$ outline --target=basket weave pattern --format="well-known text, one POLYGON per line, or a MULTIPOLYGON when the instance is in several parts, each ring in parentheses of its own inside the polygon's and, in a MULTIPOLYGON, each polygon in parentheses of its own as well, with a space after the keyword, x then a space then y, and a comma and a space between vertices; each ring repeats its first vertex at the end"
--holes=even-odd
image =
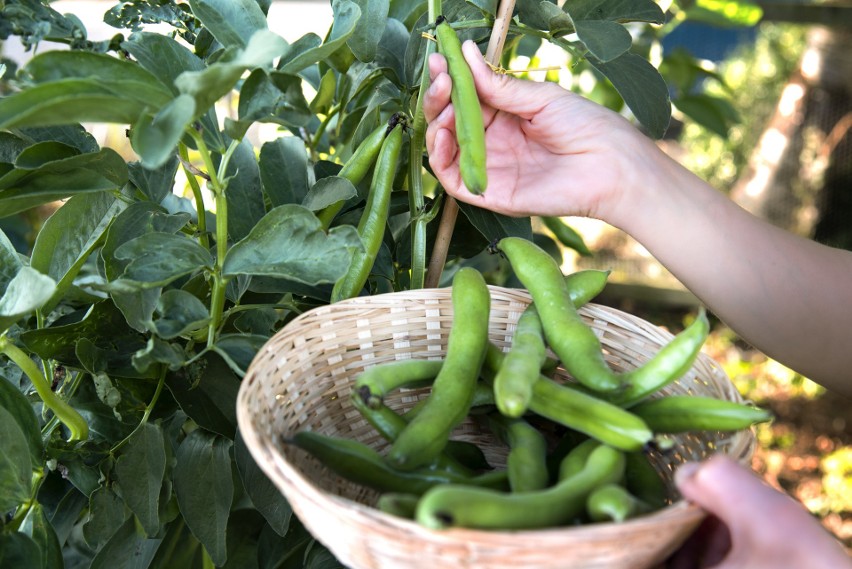
MULTIPOLYGON (((284 494, 305 527, 351 569, 522 568, 526 569, 617 568, 643 569, 653 567, 675 550, 704 517, 700 509, 677 498, 671 479, 674 467, 687 460, 699 460, 715 452, 724 452, 745 463, 750 459, 755 442, 751 431, 732 433, 693 433, 677 437, 674 451, 653 457, 653 462, 668 483, 673 504, 655 513, 618 524, 608 523, 522 532, 500 532, 459 529, 439 531, 425 529, 411 521, 384 514, 371 506, 379 495, 330 472, 309 455, 282 440, 302 429, 356 439, 384 452, 387 444, 350 404, 351 383, 366 367, 407 358, 436 359, 443 358, 452 321, 451 291, 447 288, 403 292, 356 298, 311 310, 292 320, 259 351, 243 380, 238 399, 238 420, 242 436, 257 463, 284 494)), ((589 304, 579 311, 601 340, 606 360, 616 372, 632 369, 642 364, 673 338, 672 334, 637 317, 604 306, 589 304)), ((742 398, 719 365, 703 352, 688 373, 661 393, 694 394, 742 402, 742 398)), ((531 300, 527 291, 491 286, 490 340, 504 349, 510 344, 516 322, 531 300)), ((479 443, 492 465, 505 466, 506 449, 473 421, 458 426, 452 438, 479 443)), ((385 399, 389 407, 403 412, 428 395, 428 388, 397 391, 385 399)))

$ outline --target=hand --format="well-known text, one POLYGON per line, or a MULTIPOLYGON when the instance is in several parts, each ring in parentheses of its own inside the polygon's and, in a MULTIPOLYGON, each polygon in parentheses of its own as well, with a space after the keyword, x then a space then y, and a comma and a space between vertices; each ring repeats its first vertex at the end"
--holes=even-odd
POLYGON ((428 123, 426 142, 431 167, 446 191, 457 199, 512 216, 547 215, 577 215, 605 218, 611 202, 617 202, 621 191, 625 190, 625 178, 637 178, 627 173, 634 172, 633 158, 644 145, 644 137, 627 121, 619 115, 553 83, 538 83, 495 73, 486 63, 475 44, 469 40, 463 44, 463 52, 472 72, 481 103, 486 133, 488 187, 482 196, 473 195, 464 188, 459 174, 454 109, 450 101, 451 83, 445 59, 436 53, 428 61, 432 83, 424 98, 424 112, 428 123))
POLYGON ((839 569, 852 567, 852 562, 836 539, 794 499, 770 487, 750 471, 724 455, 717 455, 700 464, 691 463, 681 466, 675 474, 675 482, 684 497, 705 509, 710 515, 699 528, 669 560, 666 566, 670 569, 754 569, 811 568, 839 569))

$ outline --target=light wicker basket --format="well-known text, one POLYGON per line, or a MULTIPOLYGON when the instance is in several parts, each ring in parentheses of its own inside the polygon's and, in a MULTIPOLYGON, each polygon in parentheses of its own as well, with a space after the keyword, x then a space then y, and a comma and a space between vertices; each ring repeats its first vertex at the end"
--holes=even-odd
MULTIPOLYGON (((672 504, 652 514, 619 523, 604 523, 531 531, 503 532, 458 529, 433 531, 373 508, 377 494, 331 473, 306 453, 282 442, 282 437, 304 429, 356 439, 383 451, 387 445, 350 404, 350 389, 355 377, 368 366, 410 358, 438 359, 444 355, 452 318, 451 292, 449 288, 403 292, 356 298, 311 310, 297 317, 270 339, 255 357, 241 386, 238 399, 238 421, 242 436, 257 463, 283 493, 306 528, 350 569, 569 569, 573 568, 640 569, 655 567, 681 544, 706 515, 701 509, 678 498, 672 482, 673 468, 687 460, 698 460, 720 451, 748 464, 756 442, 751 431, 723 433, 700 432, 677 437, 674 451, 651 458, 669 486, 672 504)), ((668 332, 628 313, 591 303, 579 311, 600 338, 608 363, 617 371, 631 369, 643 363, 674 336, 668 332)), ((742 402, 733 384, 715 361, 702 352, 691 370, 663 393, 695 394, 742 402)), ((526 291, 491 286, 490 339, 504 349, 510 342, 517 320, 531 299, 526 291)), ((471 421, 459 426, 452 437, 480 444, 492 464, 505 465, 505 448, 471 421)), ((386 399, 389 407, 406 410, 427 394, 428 389, 399 391, 386 399)))

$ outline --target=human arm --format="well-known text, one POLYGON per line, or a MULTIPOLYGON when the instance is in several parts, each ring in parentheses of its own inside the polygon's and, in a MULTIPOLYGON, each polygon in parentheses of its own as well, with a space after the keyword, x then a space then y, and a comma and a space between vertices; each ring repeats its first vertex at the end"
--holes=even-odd
POLYGON ((838 541, 800 504, 787 495, 773 489, 752 472, 724 454, 717 454, 702 463, 686 463, 675 472, 675 482, 684 498, 698 505, 708 512, 708 516, 699 528, 667 562, 667 569, 699 569, 709 567, 716 569, 776 569, 780 567, 805 567, 841 569, 852 567, 852 562, 838 541))
POLYGON ((666 155, 622 117, 556 85, 521 80, 491 72, 472 41, 462 46, 479 91, 486 128, 488 188, 481 197, 466 192, 459 180, 453 126, 453 109, 449 102, 450 79, 440 55, 429 60, 433 83, 423 103, 428 122, 426 141, 432 167, 447 192, 457 199, 509 215, 587 216, 602 219, 631 235, 730 327, 764 353, 835 392, 852 395, 846 334, 852 329, 852 252, 824 246, 784 231, 753 216, 666 155))

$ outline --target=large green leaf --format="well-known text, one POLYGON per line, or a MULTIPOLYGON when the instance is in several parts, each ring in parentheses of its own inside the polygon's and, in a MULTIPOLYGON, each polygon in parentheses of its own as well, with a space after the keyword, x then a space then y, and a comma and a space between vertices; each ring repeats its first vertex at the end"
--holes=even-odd
POLYGON ((86 541, 91 547, 98 549, 111 538, 122 525, 129 515, 129 511, 124 502, 109 485, 103 485, 94 491, 89 498, 88 516, 83 528, 83 535, 86 541))
POLYGON ((671 116, 671 104, 667 85, 658 71, 645 59, 638 55, 629 52, 609 62, 601 62, 592 57, 588 58, 589 63, 610 80, 640 123, 644 126, 650 136, 654 138, 661 138, 668 128, 671 116))
POLYGON ((252 35, 244 49, 235 48, 224 58, 200 71, 186 71, 176 78, 175 84, 181 93, 192 96, 196 102, 196 111, 199 116, 207 111, 217 101, 232 90, 246 70, 270 67, 274 59, 286 53, 290 47, 284 39, 268 30, 259 30, 252 35))
POLYGON ((4 378, 0 377, 0 408, 4 408, 15 421, 25 438, 33 464, 40 464, 43 460, 44 449, 38 420, 31 404, 19 389, 9 381, 4 378))
POLYGON ((467 204, 461 205, 460 209, 473 226, 477 228, 488 241, 498 240, 504 237, 515 236, 531 240, 532 236, 531 222, 529 218, 519 218, 506 216, 492 212, 488 210, 467 204))
POLYGON ((591 54, 601 62, 609 61, 618 57, 629 50, 632 44, 632 38, 630 34, 621 24, 606 20, 578 20, 574 22, 577 35, 580 40, 589 50, 591 54))
POLYGON ((39 149, 48 148, 53 152, 59 151, 54 143, 38 143, 19 156, 20 165, 0 177, 0 218, 46 203, 78 194, 114 190, 123 186, 128 180, 127 166, 122 157, 114 150, 104 149, 94 153, 78 154, 69 156, 65 155, 52 160, 48 159, 46 155, 38 154, 40 163, 30 162, 39 149))
POLYGON ((264 473, 251 455, 242 437, 238 435, 234 442, 234 459, 245 490, 257 510, 261 513, 272 528, 278 535, 283 536, 287 534, 293 514, 291 506, 278 488, 264 473))
POLYGON ((20 532, 0 532, 0 567, 19 568, 39 567, 42 559, 42 555, 38 545, 32 538, 25 534, 20 532))
POLYGON ((166 460, 165 444, 162 429, 157 425, 147 421, 131 436, 116 462, 115 467, 116 478, 124 500, 136 516, 145 532, 149 537, 157 535, 160 527, 159 516, 159 505, 160 491, 165 473, 166 460))
POLYGON ((85 122, 129 124, 136 120, 147 105, 136 99, 121 96, 120 92, 94 79, 64 79, 34 86, 0 99, 0 129, 61 125, 85 122))
POLYGON ((115 250, 115 258, 129 262, 121 278, 140 283, 142 288, 148 288, 165 285, 179 278, 204 268, 212 267, 213 259, 209 252, 195 241, 183 235, 163 232, 152 232, 136 238, 123 244, 115 250))
POLYGON ((180 93, 174 83, 178 76, 185 71, 200 71, 204 69, 203 61, 175 39, 166 35, 150 32, 133 32, 127 41, 122 43, 122 48, 132 55, 141 66, 157 78, 172 91, 173 96, 180 93))
POLYGON ((310 285, 322 283, 334 282, 343 275, 350 263, 352 251, 363 246, 354 228, 350 226, 335 227, 327 234, 323 231, 321 222, 305 207, 294 205, 284 205, 273 209, 256 225, 248 236, 230 249, 223 262, 223 273, 228 276, 243 274, 283 277, 310 285), (281 243, 287 243, 288 247, 282 247, 281 243))
POLYGON ((292 49, 279 65, 279 71, 295 74, 316 63, 328 59, 338 50, 342 48, 353 34, 361 16, 360 7, 354 2, 350 0, 336 0, 333 5, 333 23, 329 34, 325 41, 320 44, 316 41, 320 39, 314 34, 308 34, 293 44, 292 49))
POLYGON ((56 533, 46 514, 42 505, 37 502, 32 505, 21 526, 20 531, 30 537, 38 546, 41 553, 41 565, 26 566, 35 569, 61 569, 64 565, 63 557, 60 544, 56 533))
POLYGON ((182 335, 199 329, 206 325, 209 319, 209 314, 204 304, 195 296, 188 292, 181 290, 172 289, 164 292, 159 299, 156 312, 160 314, 152 323, 153 330, 159 337, 167 340, 176 338, 182 335))
POLYGON ((132 162, 128 164, 130 182, 154 204, 159 204, 171 193, 175 185, 175 177, 179 163, 178 155, 174 154, 160 167, 152 169, 144 167, 138 162, 132 162))
MULTIPOLYGON (((37 235, 31 258, 31 266, 56 281, 56 291, 50 304, 58 302, 71 285, 85 263, 95 249, 100 245, 109 225, 118 214, 127 207, 126 203, 109 192, 75 195, 48 218, 37 235)), ((48 313, 50 307, 45 307, 48 313)))
POLYGON ((260 172, 263 188, 273 206, 278 206, 286 204, 297 204, 303 201, 311 184, 307 150, 304 141, 295 137, 282 137, 266 143, 261 148, 259 162, 260 172))
POLYGON ((211 354, 192 364, 168 374, 166 385, 185 414, 201 427, 231 439, 235 436, 237 422, 235 402, 240 385, 240 379, 218 355, 211 354))
POLYGON ((348 179, 337 176, 329 176, 320 179, 311 187, 301 204, 312 211, 319 211, 332 204, 354 198, 357 194, 357 190, 348 179))
POLYGON ((388 19, 390 0, 353 0, 360 7, 361 15, 347 44, 356 58, 363 62, 370 62, 375 58, 378 42, 382 35, 388 19))
POLYGON ((663 24, 665 20, 665 15, 659 5, 653 0, 571 0, 563 4, 563 9, 568 12, 574 21, 585 20, 608 20, 618 22, 645 22, 657 24, 663 24))
POLYGON ((145 113, 136 122, 131 130, 131 145, 140 157, 144 166, 151 169, 160 167, 175 155, 177 145, 189 124, 197 114, 195 100, 191 95, 179 95, 154 113, 145 113))
POLYGON ((226 531, 234 490, 231 468, 230 450, 232 442, 221 437, 215 436, 201 429, 197 429, 188 435, 177 450, 174 477, 174 486, 181 512, 190 530, 205 548, 213 561, 219 567, 227 561, 226 538, 226 531))
POLYGON ((247 140, 243 140, 233 153, 226 173, 227 181, 226 198, 228 205, 228 231, 230 239, 237 241, 247 236, 252 228, 265 215, 265 208, 258 162, 252 144, 247 140))
POLYGON ((134 519, 130 516, 99 551, 92 560, 89 569, 147 569, 161 544, 162 539, 149 539, 137 532, 134 519))
POLYGON ((5 291, 9 283, 17 274, 23 265, 20 256, 4 232, 0 229, 0 295, 5 291))
POLYGON ((226 47, 245 47, 249 38, 257 31, 268 29, 266 17, 262 9, 255 0, 188 0, 193 13, 213 35, 218 41, 226 47))
POLYGON ((21 268, 17 274, 9 283, 4 293, 0 298, 0 331, 4 331, 20 318, 40 308, 50 300, 56 290, 56 281, 27 266, 21 268))
POLYGON ((14 416, 4 408, 0 407, 0 439, 3 443, 0 447, 0 511, 7 512, 30 498, 31 490, 30 486, 32 478, 32 460, 27 438, 19 426, 14 416))
POLYGON ((726 137, 731 126, 738 121, 738 114, 728 99, 723 98, 712 95, 703 93, 680 96, 673 101, 676 108, 692 120, 719 136, 726 137))
POLYGON ((269 336, 247 334, 223 334, 217 340, 212 349, 219 354, 234 372, 240 376, 244 376, 251 362, 257 353, 266 342, 269 336))

